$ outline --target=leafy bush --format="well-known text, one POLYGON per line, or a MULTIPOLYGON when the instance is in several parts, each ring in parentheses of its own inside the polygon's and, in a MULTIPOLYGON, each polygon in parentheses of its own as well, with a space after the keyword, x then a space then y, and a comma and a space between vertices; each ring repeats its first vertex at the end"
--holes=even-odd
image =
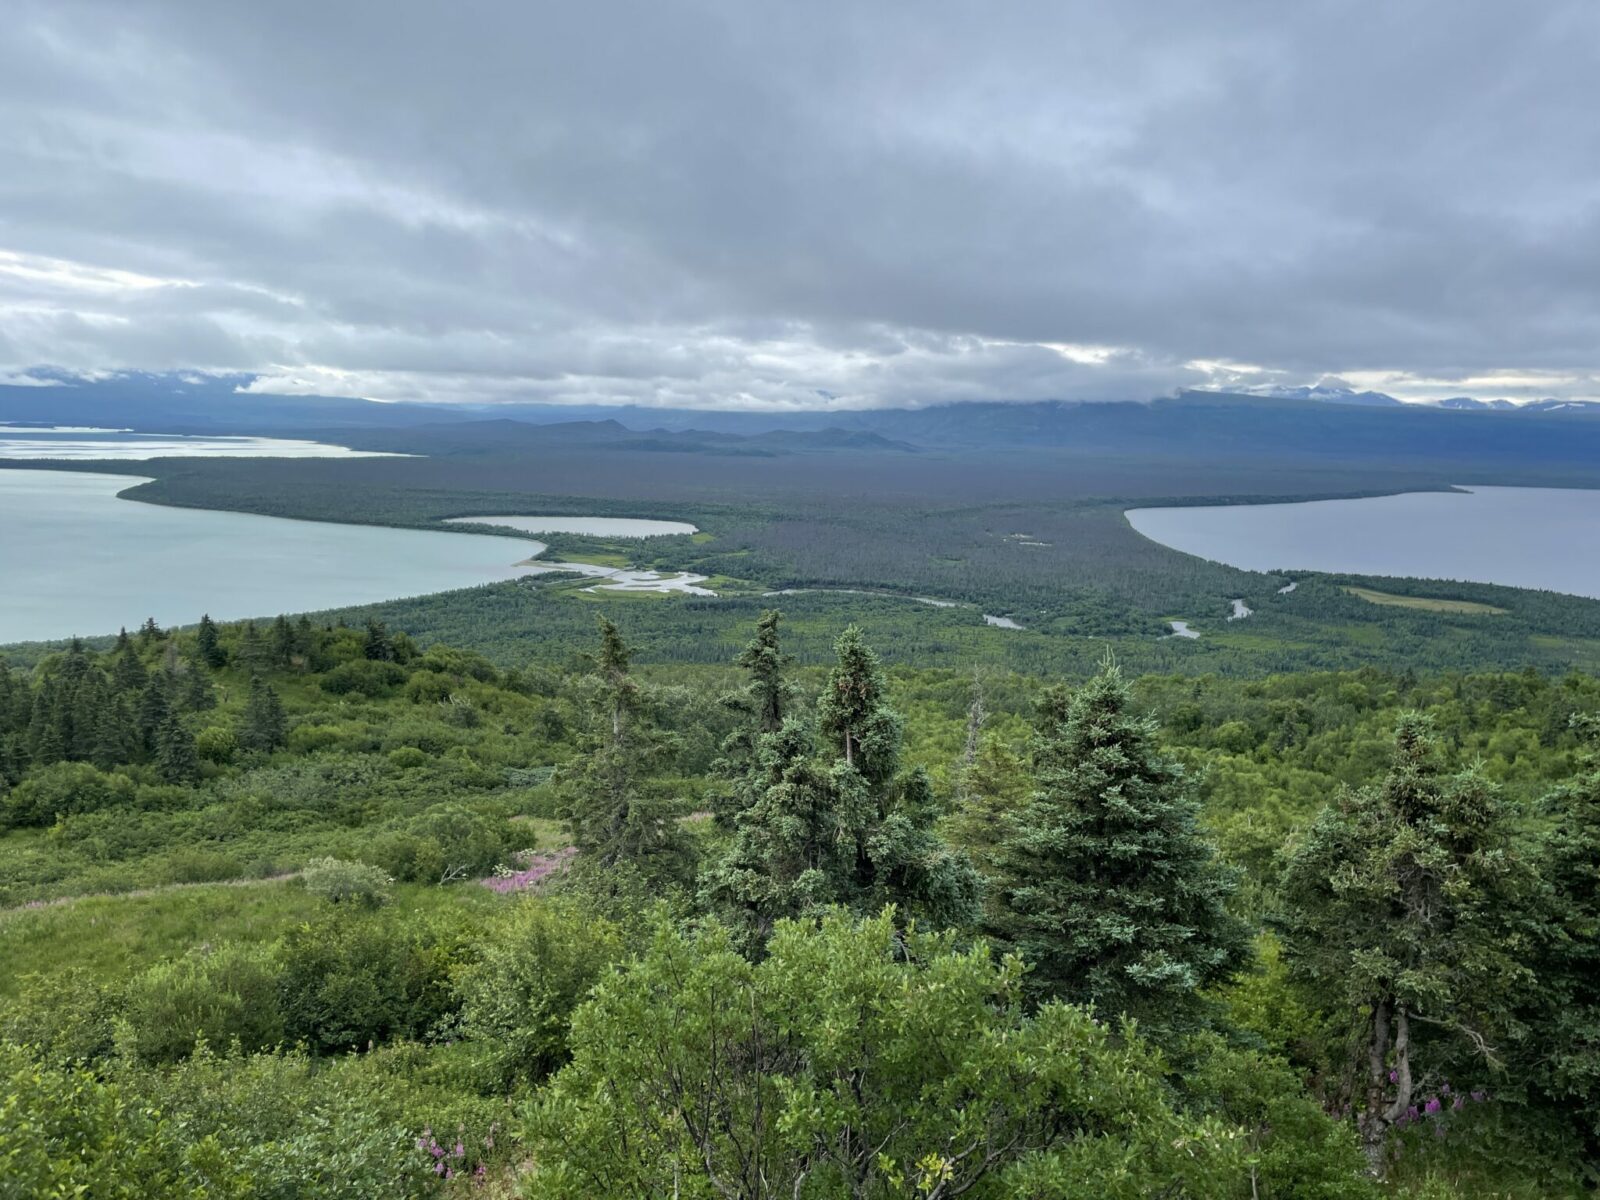
POLYGON ((90 1062, 109 1054, 114 1044, 114 1019, 120 1006, 118 996, 87 968, 76 966, 54 973, 23 976, 16 997, 0 1011, 0 1040, 33 1046, 52 1063, 90 1062))
POLYGON ((215 951, 197 951, 171 962, 157 964, 134 978, 127 988, 124 1011, 138 1059, 150 1063, 174 1063, 189 1055, 198 1041, 225 1047, 236 1040, 245 1051, 275 1046, 284 1036, 278 1001, 278 978, 270 955, 264 949, 229 942, 215 951))
POLYGON ((402 770, 412 770, 425 766, 429 760, 429 756, 419 748, 411 746, 403 746, 390 751, 387 756, 389 762, 394 766, 402 770))
POLYGON ((536 1080, 556 1069, 567 1057, 568 1028, 572 1012, 593 986, 623 954, 622 936, 617 926, 568 899, 530 898, 520 901, 486 927, 479 940, 479 957, 457 974, 463 1031, 471 1038, 483 1041, 502 1080, 536 1080))
POLYGON ((196 1194, 181 1186, 165 1150, 159 1116, 125 1100, 119 1087, 101 1081, 85 1069, 41 1067, 21 1048, 0 1043, 0 1128, 5 1134, 0 1156, 0 1200, 41 1200, 58 1197, 91 1197, 95 1200, 143 1200, 147 1197, 196 1194))
POLYGON ((370 909, 389 903, 394 880, 380 868, 363 863, 324 857, 308 863, 304 872, 304 882, 308 891, 335 904, 350 904, 370 909))
POLYGON ((9 792, 0 794, 0 826, 47 826, 61 816, 93 812, 132 803, 135 793, 134 783, 124 775, 104 773, 88 763, 62 762, 33 770, 26 779, 9 792))
POLYGON ((355 1050, 401 1038, 422 1038, 454 1007, 448 974, 456 951, 451 941, 423 923, 402 924, 385 914, 365 914, 355 919, 334 917, 295 928, 286 935, 279 950, 281 1004, 287 1035, 324 1054, 355 1050))
POLYGON ((171 883, 207 883, 238 878, 244 871, 243 863, 227 853, 196 848, 186 848, 174 851, 166 857, 164 880, 171 883))
POLYGON ((688 936, 663 923, 644 958, 600 984, 572 1018, 572 1060, 527 1110, 535 1168, 528 1194, 551 1198, 591 1196, 597 1179, 613 1195, 740 1194, 809 1197, 979 1194, 1077 1200, 1160 1195, 1249 1196, 1248 1168, 1237 1131, 1171 1108, 1161 1059, 1128 1029, 1118 1036, 1083 1010, 1049 1003, 1030 1018, 1021 1012, 1019 960, 993 961, 986 949, 958 950, 951 935, 897 934, 891 913, 859 923, 837 913, 816 924, 780 922, 765 960, 754 966, 732 951, 723 930, 688 936))
POLYGON ((232 761, 238 749, 237 737, 232 728, 224 726, 212 726, 201 730, 195 737, 196 752, 203 761, 226 765, 232 761))
POLYGON ((429 704, 442 702, 448 699, 457 686, 456 681, 449 677, 432 670, 419 670, 413 672, 405 685, 403 693, 413 704, 429 704))
POLYGON ((482 876, 492 869, 513 847, 513 829, 504 817, 488 815, 460 805, 439 805, 409 822, 403 830, 379 840, 373 857, 398 880, 441 883, 482 876))
POLYGON ((322 690, 333 695, 357 694, 374 698, 381 698, 389 695, 408 678, 406 670, 395 663, 358 659, 343 663, 324 674, 318 681, 322 690))

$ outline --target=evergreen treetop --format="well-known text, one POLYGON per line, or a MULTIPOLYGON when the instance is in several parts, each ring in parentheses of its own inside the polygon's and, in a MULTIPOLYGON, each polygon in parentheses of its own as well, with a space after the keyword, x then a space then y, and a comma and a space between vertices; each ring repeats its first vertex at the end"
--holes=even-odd
POLYGON ((991 920, 994 937, 1034 964, 1025 984, 1032 997, 1091 1005, 1108 1016, 1127 1013, 1160 1028, 1179 1029, 1198 1018, 1199 990, 1232 976, 1248 959, 1247 927, 1225 907, 1236 883, 1203 837, 1181 768, 1157 750, 1155 722, 1136 713, 1119 668, 1108 659, 1097 674, 1065 702, 1050 696, 1042 710, 1036 792, 1006 819, 996 858, 999 877, 991 920))

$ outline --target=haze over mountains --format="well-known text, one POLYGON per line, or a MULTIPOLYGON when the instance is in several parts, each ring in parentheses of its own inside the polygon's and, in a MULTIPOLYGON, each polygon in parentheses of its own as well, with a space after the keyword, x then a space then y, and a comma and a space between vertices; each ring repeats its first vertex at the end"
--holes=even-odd
MULTIPOLYGON (((480 404, 383 403, 340 396, 280 395, 244 390, 259 378, 250 374, 119 372, 96 378, 40 368, 26 372, 29 385, 0 384, 0 422, 97 426, 177 433, 265 433, 290 430, 407 428, 426 424, 453 425, 491 419, 535 425, 588 421, 615 423, 626 432, 699 430, 712 433, 753 435, 776 432, 865 431, 886 437, 965 443, 1068 438, 1073 429, 1123 422, 1135 429, 1149 422, 1151 413, 1197 408, 1212 412, 1234 410, 1241 421, 1261 420, 1262 413, 1288 411, 1266 402, 1298 403, 1316 426, 1315 412, 1324 405, 1426 412, 1431 409, 1499 413, 1600 415, 1600 403, 1554 399, 1525 402, 1457 396, 1430 402, 1404 402, 1384 393, 1329 385, 1188 392, 1140 401, 976 401, 909 408, 736 411, 717 409, 503 402, 480 404)), ((596 429, 595 440, 610 440, 613 434, 596 429)))

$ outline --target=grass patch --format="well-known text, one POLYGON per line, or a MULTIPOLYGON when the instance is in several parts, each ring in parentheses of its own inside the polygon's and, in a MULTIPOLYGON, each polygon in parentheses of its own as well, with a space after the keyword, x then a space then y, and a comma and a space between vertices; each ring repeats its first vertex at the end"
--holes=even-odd
MULTIPOLYGON (((290 928, 329 910, 326 902, 308 893, 295 879, 242 884, 188 885, 123 896, 83 896, 0 912, 0 960, 8 965, 0 974, 0 1000, 14 995, 24 973, 52 974, 79 965, 106 979, 120 979, 161 959, 176 957, 197 946, 227 942, 271 943, 290 928)), ((411 884, 395 888, 395 906, 405 911, 430 912, 458 909, 464 913, 493 907, 500 897, 471 883, 447 887, 411 884)))
POLYGON ((1460 614, 1497 615, 1506 614, 1507 609, 1482 603, 1462 600, 1398 595, 1361 587, 1345 586, 1344 591, 1370 603, 1411 609, 1460 614))

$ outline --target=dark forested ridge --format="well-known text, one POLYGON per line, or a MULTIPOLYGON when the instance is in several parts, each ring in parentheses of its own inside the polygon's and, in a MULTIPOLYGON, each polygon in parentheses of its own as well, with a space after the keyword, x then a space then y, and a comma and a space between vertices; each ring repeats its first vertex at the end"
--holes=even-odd
POLYGON ((648 651, 652 603, 597 607, 568 600, 590 623, 564 650, 488 659, 381 623, 294 618, 166 631, 149 624, 100 651, 76 644, 0 674, 0 1089, 6 1099, 9 1194, 46 1195, 63 1180, 91 1195, 899 1196, 1579 1196, 1590 1186, 1600 1122, 1595 863, 1600 856, 1600 682, 1588 674, 1349 671, 1250 678, 1138 673, 1104 660, 1067 670, 941 669, 918 663, 910 640, 884 666, 870 632, 826 623, 826 608, 749 619, 722 662, 661 661, 648 651))

